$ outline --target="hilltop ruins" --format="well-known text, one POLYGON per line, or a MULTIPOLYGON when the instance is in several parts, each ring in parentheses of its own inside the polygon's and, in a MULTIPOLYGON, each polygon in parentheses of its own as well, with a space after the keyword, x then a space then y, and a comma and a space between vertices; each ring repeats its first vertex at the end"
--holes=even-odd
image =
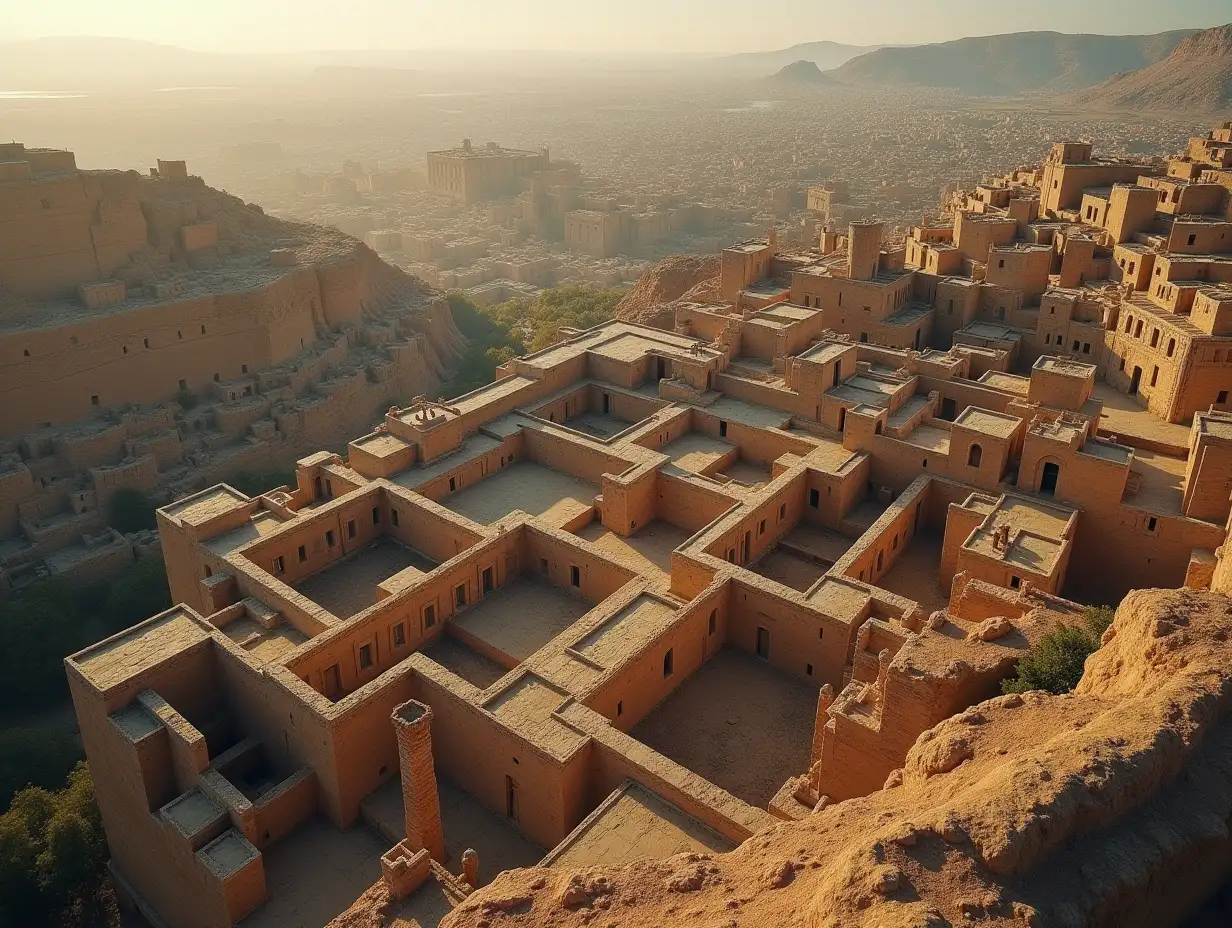
POLYGON ((157 514, 175 608, 69 657, 66 666, 122 899, 175 928, 301 924, 394 925, 768 924, 937 926, 972 921, 1033 925, 1178 925, 1228 877, 1227 623, 1232 605, 1232 403, 1232 125, 1225 124, 1168 163, 1098 159, 1089 143, 1059 143, 1040 164, 946 199, 944 215, 893 242, 874 221, 822 232, 816 249, 781 253, 775 235, 724 250, 714 299, 677 301, 672 332, 615 319, 501 366, 493 383, 439 403, 413 394, 339 454, 323 450, 298 461, 295 484, 251 498, 223 483, 178 500, 157 514), (1081 621, 1085 605, 1119 601, 1118 617, 1074 695, 998 697, 1000 682, 1047 631, 1081 621))
POLYGON ((152 539, 123 536, 106 525, 107 502, 120 488, 135 487, 163 499, 178 497, 242 471, 283 468, 311 449, 343 442, 359 422, 372 421, 397 398, 437 388, 463 343, 441 294, 383 262, 361 243, 337 231, 268 218, 259 208, 209 188, 181 162, 160 161, 146 178, 133 171, 78 171, 73 152, 27 148, 17 143, 0 145, 0 550, 0 591, 22 587, 40 576, 65 573, 81 579, 103 576, 129 560, 152 539))

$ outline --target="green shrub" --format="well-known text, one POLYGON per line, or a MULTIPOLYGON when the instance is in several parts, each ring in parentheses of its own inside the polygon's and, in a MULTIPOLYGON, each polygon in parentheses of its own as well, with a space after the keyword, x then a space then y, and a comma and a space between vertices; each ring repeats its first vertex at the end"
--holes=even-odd
POLYGON ((254 497, 281 486, 295 487, 296 477, 294 471, 273 470, 275 471, 259 472, 241 471, 228 478, 224 482, 249 496, 254 497))
POLYGON ((1108 607, 1092 607, 1085 611, 1082 625, 1074 627, 1060 627, 1044 636, 1018 663, 1015 676, 1002 681, 1002 691, 1007 694, 1039 690, 1060 694, 1072 691, 1081 679, 1086 658, 1099 648, 1102 636, 1114 618, 1114 610, 1108 607))
POLYGON ((136 488, 128 487, 119 490, 112 496, 108 504, 108 524, 117 530, 126 534, 144 529, 152 529, 157 527, 154 505, 144 491, 136 488))
POLYGON ((60 729, 48 728, 10 728, 0 730, 0 809, 6 809, 15 793, 29 786, 45 788, 58 788, 84 755, 74 738, 60 729))
POLYGON ((63 658, 93 642, 169 608, 170 596, 162 558, 147 556, 122 571, 111 581, 77 585, 61 577, 42 579, 0 604, 0 706, 33 708, 52 704, 68 696, 63 658))
POLYGON ((35 787, 18 792, 0 822, 0 928, 81 928, 118 925, 118 912, 106 873, 108 850, 87 766, 79 763, 73 770, 63 788, 53 791, 35 787))

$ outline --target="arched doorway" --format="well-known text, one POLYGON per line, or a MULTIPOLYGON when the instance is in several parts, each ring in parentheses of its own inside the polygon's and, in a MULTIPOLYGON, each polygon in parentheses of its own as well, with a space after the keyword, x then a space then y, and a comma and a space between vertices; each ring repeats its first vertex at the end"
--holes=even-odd
POLYGON ((1039 488, 1039 494, 1052 497, 1055 493, 1059 476, 1059 464, 1052 462, 1045 462, 1042 467, 1039 488))

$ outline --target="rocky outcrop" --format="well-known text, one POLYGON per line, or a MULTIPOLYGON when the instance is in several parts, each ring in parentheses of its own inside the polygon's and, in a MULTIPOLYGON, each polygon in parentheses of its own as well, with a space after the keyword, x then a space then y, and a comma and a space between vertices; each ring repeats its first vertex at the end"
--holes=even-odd
POLYGON ((659 262, 643 276, 616 307, 616 318, 671 331, 675 328, 675 303, 688 300, 700 302, 717 297, 721 258, 717 255, 687 255, 672 255, 659 262))
POLYGON ((1232 810, 1232 599, 1216 593, 1151 590, 1127 595, 1075 693, 1059 696, 1036 693, 999 697, 976 705, 923 733, 881 792, 824 807, 801 821, 769 828, 726 855, 685 855, 608 871, 517 870, 506 873, 472 896, 441 923, 444 928, 608 925, 632 926, 805 925, 811 928, 927 928, 967 924, 1126 928, 1180 925, 1223 883, 1232 867, 1228 823, 1232 810), (604 887, 602 893, 573 893, 576 885, 604 887))
POLYGON ((1200 32, 1183 40, 1168 57, 1142 68, 1117 75, 1105 82, 1075 96, 1074 101, 1089 108, 1189 112, 1217 112, 1232 106, 1232 23, 1200 32))

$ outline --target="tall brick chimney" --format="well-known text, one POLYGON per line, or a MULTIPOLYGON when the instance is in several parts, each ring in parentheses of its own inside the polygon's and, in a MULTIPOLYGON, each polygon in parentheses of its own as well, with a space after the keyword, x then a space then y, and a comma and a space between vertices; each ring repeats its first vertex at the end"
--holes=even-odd
POLYGON ((441 863, 446 861, 444 838, 433 758, 430 727, 434 712, 428 706, 413 699, 393 709, 392 719, 397 738, 403 797, 406 839, 413 849, 426 848, 433 859, 441 863))

